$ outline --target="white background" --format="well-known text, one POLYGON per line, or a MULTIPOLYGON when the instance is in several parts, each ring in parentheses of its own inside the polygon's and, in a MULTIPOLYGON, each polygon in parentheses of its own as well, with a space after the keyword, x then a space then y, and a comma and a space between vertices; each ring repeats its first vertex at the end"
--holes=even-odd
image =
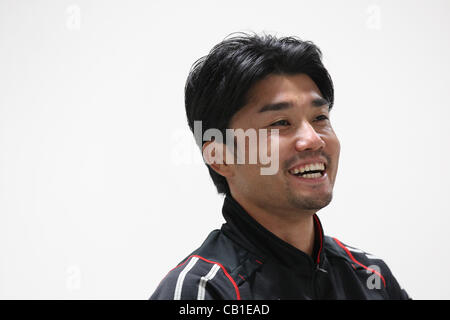
POLYGON ((192 63, 233 31, 250 31, 271 33, 281 36, 293 35, 316 43, 323 50, 325 64, 335 82, 336 98, 331 120, 341 143, 341 155, 333 202, 318 213, 326 233, 383 258, 404 288, 416 299, 450 299, 450 253, 449 154, 450 2, 445 0, 419 1, 260 1, 0 1, 0 299, 147 299, 167 272, 202 242, 211 230, 220 228, 222 199, 217 193, 187 125, 184 107, 184 84, 192 63))

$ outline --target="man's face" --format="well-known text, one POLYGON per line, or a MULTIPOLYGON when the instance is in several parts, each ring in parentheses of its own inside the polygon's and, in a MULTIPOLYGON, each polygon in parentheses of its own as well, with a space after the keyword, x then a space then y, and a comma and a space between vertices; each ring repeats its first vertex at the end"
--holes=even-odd
MULTIPOLYGON (((282 212, 288 215, 299 210, 309 210, 314 212, 328 205, 332 198, 332 192, 337 172, 340 149, 340 143, 332 128, 330 120, 329 107, 322 97, 319 89, 309 76, 304 74, 290 75, 276 75, 272 74, 257 83, 249 91, 249 102, 232 117, 229 128, 246 130, 250 128, 268 130, 268 151, 272 150, 271 144, 278 143, 279 157, 279 169, 275 175, 261 175, 260 168, 269 165, 251 164, 246 160, 245 164, 232 163, 233 174, 227 178, 232 195, 238 199, 244 199, 261 208, 282 212), (319 177, 310 179, 292 174, 292 168, 300 168, 309 163, 325 163, 325 170, 319 177), (279 129, 278 140, 270 134, 270 129, 279 129), (286 103, 280 107, 266 107, 279 103, 286 103)), ((246 156, 250 153, 249 147, 246 143, 246 156)))

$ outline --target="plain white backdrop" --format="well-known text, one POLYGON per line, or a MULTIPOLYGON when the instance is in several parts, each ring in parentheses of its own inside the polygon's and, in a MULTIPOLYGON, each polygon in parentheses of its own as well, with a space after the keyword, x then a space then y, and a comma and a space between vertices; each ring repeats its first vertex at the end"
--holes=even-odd
POLYGON ((404 288, 414 299, 450 299, 450 293, 450 181, 450 105, 450 2, 445 0, 419 1, 358 0, 348 1, 236 1, 28 1, 0 0, 0 299, 148 299, 166 273, 203 241, 211 230, 219 228, 223 222, 221 213, 222 197, 218 196, 187 125, 184 107, 184 84, 192 63, 233 31, 263 32, 313 41, 323 51, 324 61, 335 83, 335 105, 331 113, 332 123, 341 143, 341 157, 332 203, 319 212, 325 233, 383 258, 404 288))

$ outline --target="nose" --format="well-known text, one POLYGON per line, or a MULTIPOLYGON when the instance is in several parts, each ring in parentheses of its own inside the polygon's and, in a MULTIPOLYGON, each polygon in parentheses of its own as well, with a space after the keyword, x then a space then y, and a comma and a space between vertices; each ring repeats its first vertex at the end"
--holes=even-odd
POLYGON ((295 145, 296 151, 300 152, 307 150, 317 150, 324 147, 325 143, 323 139, 316 132, 309 122, 303 120, 301 127, 297 130, 296 137, 295 145))

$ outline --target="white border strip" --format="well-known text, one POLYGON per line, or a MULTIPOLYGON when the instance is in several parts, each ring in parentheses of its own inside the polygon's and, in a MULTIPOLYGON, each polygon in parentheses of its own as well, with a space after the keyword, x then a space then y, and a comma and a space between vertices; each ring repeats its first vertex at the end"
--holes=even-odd
POLYGON ((212 280, 216 274, 220 267, 218 264, 214 264, 206 276, 201 277, 198 289, 198 293, 197 300, 204 300, 205 298, 205 289, 207 281, 212 280))
POLYGON ((198 257, 193 257, 189 262, 186 267, 182 270, 178 277, 175 289, 174 298, 174 300, 180 300, 181 298, 182 287, 183 285, 184 279, 186 275, 194 266, 199 259, 198 257))

